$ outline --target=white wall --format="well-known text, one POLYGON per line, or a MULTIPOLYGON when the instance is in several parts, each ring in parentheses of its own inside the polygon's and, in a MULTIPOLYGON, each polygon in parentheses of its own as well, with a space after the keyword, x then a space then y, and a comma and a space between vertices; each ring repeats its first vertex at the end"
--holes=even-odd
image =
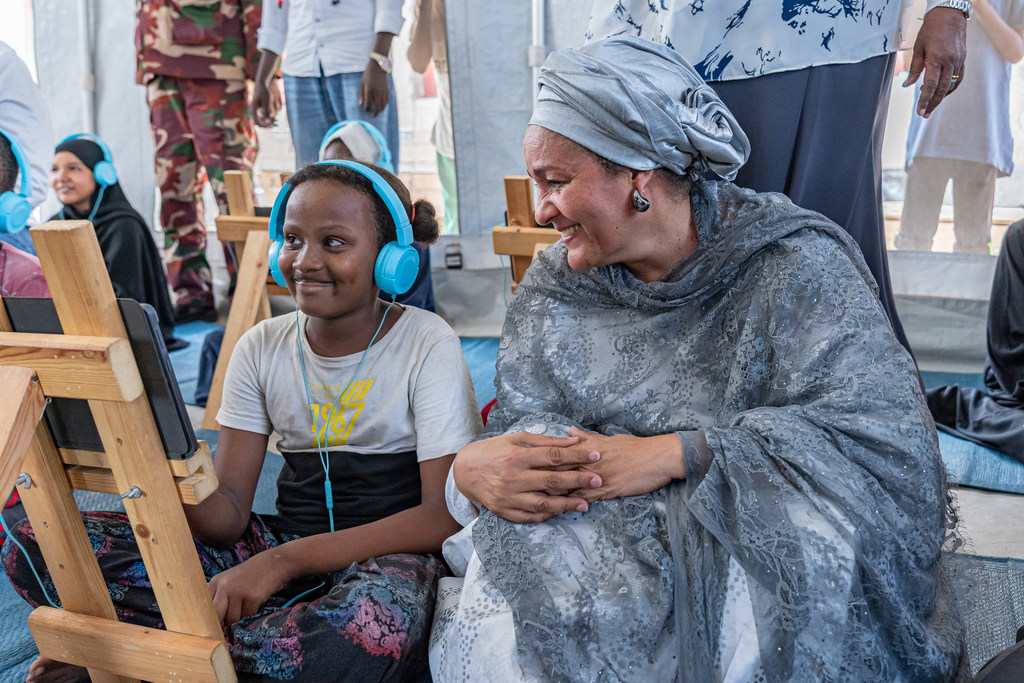
MULTIPOLYGON (((50 107, 57 140, 70 134, 85 131, 86 114, 83 93, 83 75, 91 70, 96 74, 94 96, 94 130, 110 147, 123 189, 136 209, 149 220, 154 214, 155 196, 154 191, 153 150, 144 88, 135 83, 134 3, 123 0, 35 0, 33 4, 36 68, 39 84, 50 107), (84 2, 89 11, 88 21, 93 37, 92 53, 95 64, 88 66, 83 63, 77 11, 79 2, 84 2)), ((56 211, 59 205, 51 195, 46 206, 52 209, 45 217, 56 211)))

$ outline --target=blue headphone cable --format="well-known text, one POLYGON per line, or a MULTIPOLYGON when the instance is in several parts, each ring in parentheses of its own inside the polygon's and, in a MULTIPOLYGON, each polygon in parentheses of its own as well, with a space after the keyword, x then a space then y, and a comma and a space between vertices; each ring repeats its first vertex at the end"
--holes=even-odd
MULTIPOLYGON (((322 449, 321 433, 312 404, 302 349, 300 330, 299 310, 296 306, 296 339, 304 388, 316 436, 316 442, 318 454, 325 473, 325 500, 329 518, 329 527, 331 532, 335 531, 333 512, 333 493, 330 478, 330 467, 329 454, 322 449)), ((324 432, 335 416, 339 401, 349 391, 355 380, 372 345, 375 341, 381 330, 389 312, 396 301, 394 295, 386 310, 378 327, 361 357, 356 369, 349 381, 332 406, 330 415, 324 426, 324 432)), ((284 604, 283 608, 289 607, 301 598, 323 587, 324 583, 320 584, 294 597, 284 604)))
POLYGON ((0 524, 6 534, 8 540, 14 543, 24 556, 47 602, 54 608, 61 608, 50 596, 41 578, 28 553, 24 547, 15 537, 11 532, 1 512, 0 513, 0 524))

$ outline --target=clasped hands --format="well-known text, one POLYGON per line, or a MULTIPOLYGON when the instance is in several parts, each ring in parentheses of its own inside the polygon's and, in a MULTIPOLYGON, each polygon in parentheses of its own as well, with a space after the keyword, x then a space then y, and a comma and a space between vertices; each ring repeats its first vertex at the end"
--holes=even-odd
POLYGON ((512 433, 472 443, 459 451, 453 465, 455 482, 460 491, 475 504, 513 522, 528 523, 541 522, 564 512, 585 512, 592 501, 645 494, 667 485, 674 479, 685 478, 682 450, 678 437, 674 434, 645 437, 626 435, 605 436, 572 427, 569 437, 562 438, 525 433, 512 433))

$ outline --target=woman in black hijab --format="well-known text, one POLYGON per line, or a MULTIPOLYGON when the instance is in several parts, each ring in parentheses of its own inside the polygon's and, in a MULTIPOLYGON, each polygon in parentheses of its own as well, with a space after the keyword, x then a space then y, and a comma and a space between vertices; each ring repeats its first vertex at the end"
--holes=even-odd
POLYGON ((183 348, 188 342, 174 338, 174 317, 163 263, 145 220, 131 205, 117 181, 112 165, 99 144, 84 136, 66 139, 56 147, 50 180, 51 186, 64 206, 51 220, 87 220, 92 221, 116 297, 133 299, 151 305, 157 313, 163 338, 168 350, 183 348), (93 173, 99 163, 103 172, 93 173))

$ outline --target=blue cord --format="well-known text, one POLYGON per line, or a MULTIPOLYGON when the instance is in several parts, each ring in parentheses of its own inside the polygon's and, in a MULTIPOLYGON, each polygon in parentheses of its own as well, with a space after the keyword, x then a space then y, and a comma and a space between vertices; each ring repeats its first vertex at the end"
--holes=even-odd
MULTIPOLYGON (((106 186, 100 184, 100 190, 95 204, 88 215, 87 220, 91 222, 96 214, 103 198, 106 186)), ((60 216, 62 220, 66 220, 65 212, 65 208, 63 205, 60 212, 60 216)))
MULTIPOLYGON (((330 469, 329 454, 323 450, 320 431, 312 404, 306 372, 300 332, 299 308, 295 307, 297 344, 304 387, 316 437, 317 450, 325 473, 325 500, 329 518, 330 532, 335 532, 333 512, 333 492, 329 473, 330 469)), ((332 406, 331 414, 325 424, 325 429, 333 420, 339 402, 351 387, 361 368, 369 351, 380 332, 388 313, 395 302, 396 297, 394 295, 378 327, 364 352, 356 369, 345 388, 338 397, 332 406)), ((300 599, 322 588, 326 582, 322 583, 295 596, 283 605, 282 609, 288 608, 300 599)))
POLYGON ((0 524, 5 532, 8 540, 14 543, 16 547, 20 550, 25 557, 36 580, 39 585, 46 600, 53 608, 61 608, 51 598, 41 578, 24 547, 15 537, 11 532, 1 512, 0 513, 0 524))
MULTIPOLYGON (((302 349, 300 330, 299 308, 295 307, 297 344, 304 387, 314 429, 316 433, 316 444, 321 463, 325 473, 325 497, 329 518, 330 531, 335 532, 333 512, 333 495, 330 477, 330 467, 329 454, 324 451, 321 436, 320 428, 312 404, 302 349)), ((370 349, 380 332, 391 308, 395 303, 396 296, 393 296, 378 327, 363 354, 350 380, 333 404, 330 415, 325 423, 324 433, 335 417, 341 399, 350 389, 360 370, 370 349)))

